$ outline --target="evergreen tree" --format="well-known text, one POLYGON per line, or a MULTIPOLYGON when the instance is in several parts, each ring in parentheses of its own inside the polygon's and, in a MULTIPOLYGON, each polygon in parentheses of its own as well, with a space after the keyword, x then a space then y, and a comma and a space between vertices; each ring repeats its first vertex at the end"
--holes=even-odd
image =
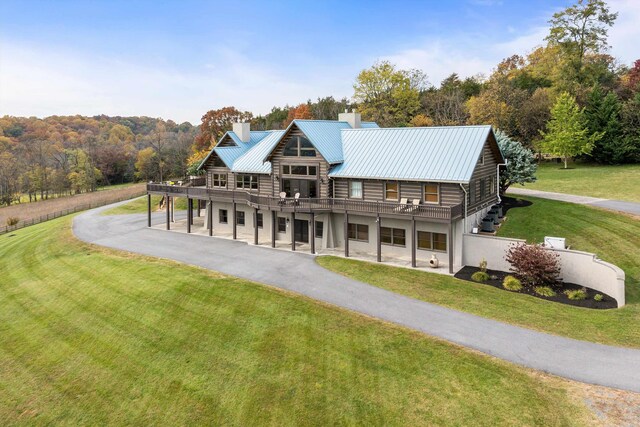
POLYGON ((627 155, 627 148, 622 137, 622 130, 620 120, 620 115, 621 105, 616 95, 611 92, 605 95, 600 85, 596 85, 589 94, 585 111, 585 115, 590 135, 603 134, 602 138, 596 140, 590 156, 598 163, 613 164, 618 164, 624 162, 627 155))
POLYGON ((587 125, 587 121, 584 114, 584 109, 580 109, 575 100, 576 99, 566 92, 560 95, 551 110, 551 118, 547 125, 547 131, 542 133, 543 139, 541 143, 542 148, 549 153, 563 158, 564 162, 564 168, 567 169, 568 158, 583 154, 590 154, 596 141, 602 138, 602 133, 598 133, 590 134, 587 125))
POLYGON ((627 149, 627 161, 632 162, 640 162, 640 92, 637 92, 634 97, 630 99, 623 105, 621 113, 621 119, 624 136, 623 136, 625 145, 627 149))
POLYGON ((512 139, 504 132, 497 130, 495 133, 497 143, 501 152, 507 163, 506 167, 500 174, 500 191, 503 195, 512 184, 523 184, 537 181, 535 175, 537 168, 534 153, 529 149, 523 146, 519 141, 512 139))

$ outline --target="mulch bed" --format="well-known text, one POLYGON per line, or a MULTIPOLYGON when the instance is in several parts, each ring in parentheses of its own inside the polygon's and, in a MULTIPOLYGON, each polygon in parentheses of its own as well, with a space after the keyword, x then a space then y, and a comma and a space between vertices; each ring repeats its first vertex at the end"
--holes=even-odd
MULTIPOLYGON (((502 282, 507 275, 513 275, 513 273, 487 269, 487 273, 491 276, 496 278, 480 284, 489 285, 507 292, 513 292, 527 294, 539 298, 564 304, 595 309, 608 309, 617 308, 617 303, 615 299, 599 291, 594 290, 590 288, 571 283, 567 283, 563 282, 557 286, 552 286, 557 295, 553 297, 547 297, 536 294, 533 290, 525 287, 520 291, 508 291, 502 287, 502 282), (583 300, 570 300, 564 293, 565 290, 572 289, 580 289, 585 287, 587 294, 587 298, 583 300), (596 294, 600 294, 604 297, 600 302, 593 299, 596 294)), ((453 276, 459 279, 476 283, 470 278, 474 273, 480 270, 478 267, 469 266, 465 266, 453 276)))

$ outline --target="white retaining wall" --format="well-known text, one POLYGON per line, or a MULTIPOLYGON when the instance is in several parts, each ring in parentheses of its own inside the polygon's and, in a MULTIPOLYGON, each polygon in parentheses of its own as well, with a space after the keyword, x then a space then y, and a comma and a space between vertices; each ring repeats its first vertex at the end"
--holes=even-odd
MULTIPOLYGON (((591 253, 562 249, 547 249, 560 254, 561 277, 564 281, 579 284, 604 293, 614 298, 620 307, 625 306, 625 273, 619 267, 601 260, 591 253)), ((506 252, 512 244, 523 243, 525 240, 504 238, 492 236, 465 234, 463 238, 463 265, 478 266, 483 257, 487 262, 490 269, 509 271, 510 265, 505 259, 506 252)))

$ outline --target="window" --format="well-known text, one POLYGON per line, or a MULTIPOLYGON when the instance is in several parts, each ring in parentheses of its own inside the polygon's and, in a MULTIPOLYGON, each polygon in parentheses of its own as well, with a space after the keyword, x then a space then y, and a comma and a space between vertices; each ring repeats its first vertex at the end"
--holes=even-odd
POLYGON ((282 165, 282 175, 290 175, 311 176, 317 176, 317 166, 295 165, 282 165))
POLYGON ((321 221, 316 221, 315 224, 315 237, 318 238, 322 238, 323 236, 323 222, 321 221))
POLYGON ((396 182, 388 182, 386 183, 385 184, 385 199, 388 200, 393 200, 397 201, 399 197, 399 184, 396 182))
POLYGON ((417 245, 418 249, 432 250, 439 251, 446 251, 447 249, 446 239, 447 235, 442 233, 436 233, 421 231, 417 231, 417 245))
POLYGON ((220 209, 219 212, 219 223, 225 224, 228 223, 228 219, 227 210, 220 209))
POLYGON ((236 183, 236 187, 238 188, 250 190, 253 189, 258 189, 258 175, 237 175, 236 183))
POLYGON ((245 224, 245 212, 241 211, 236 211, 236 224, 239 225, 244 226, 245 224))
POLYGON ((481 180, 480 178, 480 199, 481 201, 485 199, 486 195, 486 183, 487 185, 486 179, 482 178, 481 180))
POLYGON ((361 224, 357 224, 349 223, 348 226, 348 239, 368 242, 368 225, 361 224))
POLYGON ((256 214, 256 224, 257 228, 263 228, 263 213, 259 212, 257 213, 256 214))
POLYGON ((471 181, 469 187, 469 202, 470 204, 474 204, 476 201, 476 183, 475 181, 471 181))
POLYGON ((227 184, 227 174, 219 174, 216 173, 212 174, 212 186, 215 187, 226 188, 227 184))
POLYGON ((279 217, 277 218, 278 222, 277 225, 277 229, 279 233, 286 233, 286 218, 284 217, 279 217))
POLYGON ((439 184, 435 183, 428 183, 424 185, 424 201, 427 203, 432 203, 439 204, 439 184))
POLYGON ((349 197, 352 198, 363 198, 363 185, 362 181, 350 181, 349 193, 349 197))
POLYGON ((283 152, 283 156, 304 157, 316 157, 316 152, 315 148, 307 138, 303 136, 292 136, 289 141, 285 144, 283 152))
POLYGON ((392 228, 386 227, 380 227, 381 239, 381 243, 384 244, 398 246, 405 246, 406 242, 405 229, 392 228))
POLYGON ((496 177, 494 176, 492 176, 490 180, 490 187, 489 194, 493 195, 496 191, 496 177))
POLYGON ((480 165, 484 165, 485 161, 485 157, 484 152, 483 152, 480 157, 478 162, 480 165))

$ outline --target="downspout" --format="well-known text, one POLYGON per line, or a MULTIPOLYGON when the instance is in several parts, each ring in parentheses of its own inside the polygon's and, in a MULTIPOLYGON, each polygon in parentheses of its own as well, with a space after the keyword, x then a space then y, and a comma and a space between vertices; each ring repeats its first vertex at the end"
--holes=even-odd
POLYGON ((464 214, 463 223, 464 229, 463 234, 465 234, 468 232, 467 225, 467 213, 468 197, 468 193, 463 184, 459 183, 460 187, 464 193, 465 194, 464 205, 464 214))
POLYGON ((506 158, 504 163, 500 163, 496 165, 497 171, 497 181, 496 179, 497 193, 498 203, 501 203, 502 201, 500 195, 500 176, 499 167, 502 166, 507 166, 508 162, 508 161, 506 158))

